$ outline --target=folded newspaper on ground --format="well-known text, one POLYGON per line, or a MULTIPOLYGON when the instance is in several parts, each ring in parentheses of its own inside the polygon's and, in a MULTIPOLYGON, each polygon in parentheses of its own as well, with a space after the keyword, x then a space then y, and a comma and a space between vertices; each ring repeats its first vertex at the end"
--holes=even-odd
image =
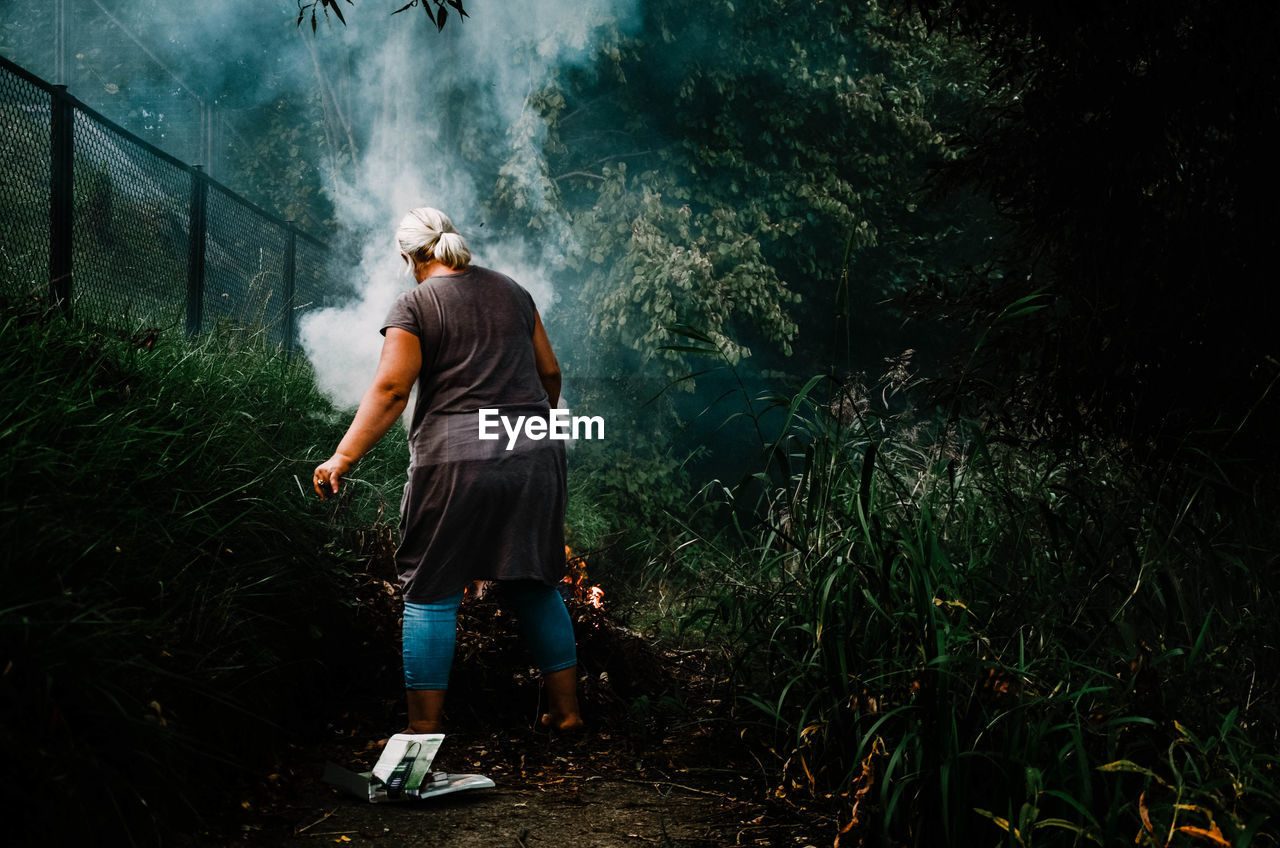
POLYGON ((390 738, 372 772, 356 773, 331 763, 326 763, 323 780, 371 803, 399 800, 428 798, 468 789, 495 787, 494 782, 485 776, 471 774, 452 774, 431 770, 431 765, 444 738, 444 734, 396 734, 390 738))

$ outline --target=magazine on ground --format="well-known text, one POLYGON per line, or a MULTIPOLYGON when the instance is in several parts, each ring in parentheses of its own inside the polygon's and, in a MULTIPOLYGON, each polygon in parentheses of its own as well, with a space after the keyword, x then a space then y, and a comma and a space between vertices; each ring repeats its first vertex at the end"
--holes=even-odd
POLYGON ((496 785, 490 778, 473 774, 452 774, 432 770, 431 766, 445 736, 441 734, 395 734, 388 741, 372 772, 356 773, 332 763, 326 763, 323 780, 371 803, 411 799, 424 799, 468 789, 491 788, 496 785))

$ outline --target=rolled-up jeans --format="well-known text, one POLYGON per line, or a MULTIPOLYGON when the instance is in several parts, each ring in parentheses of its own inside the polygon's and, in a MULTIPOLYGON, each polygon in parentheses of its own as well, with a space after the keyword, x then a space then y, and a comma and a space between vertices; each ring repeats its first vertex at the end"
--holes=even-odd
MULTIPOLYGON (((512 581, 500 584, 499 602, 513 611, 517 617, 523 639, 543 675, 575 666, 577 659, 571 620, 558 588, 533 581, 512 581)), ((460 590, 455 594, 436 602, 424 604, 406 602, 404 606, 402 637, 405 689, 446 690, 456 642, 457 614, 464 592, 460 590)))

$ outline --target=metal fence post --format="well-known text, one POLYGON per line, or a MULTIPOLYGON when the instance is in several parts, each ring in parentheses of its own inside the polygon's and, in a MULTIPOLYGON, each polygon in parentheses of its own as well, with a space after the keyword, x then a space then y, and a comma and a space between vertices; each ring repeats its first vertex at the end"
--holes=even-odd
POLYGON ((295 344, 296 332, 294 313, 295 307, 295 287, 297 234, 293 222, 289 221, 286 225, 287 241, 283 273, 284 305, 283 327, 284 345, 286 352, 292 353, 295 344))
POLYGON ((64 85, 53 86, 51 105, 50 220, 50 291, 53 302, 69 317, 71 313, 71 301, 73 278, 74 168, 74 105, 64 85))
POLYGON ((186 330, 188 335, 195 336, 202 331, 205 267, 207 182, 201 165, 193 165, 191 169, 191 186, 189 220, 187 309, 186 330))

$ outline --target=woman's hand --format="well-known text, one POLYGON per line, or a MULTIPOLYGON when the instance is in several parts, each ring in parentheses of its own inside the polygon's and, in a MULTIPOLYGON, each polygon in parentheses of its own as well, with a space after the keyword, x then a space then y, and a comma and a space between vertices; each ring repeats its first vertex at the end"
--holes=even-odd
POLYGON ((328 495, 337 493, 340 487, 340 478, 349 471, 353 463, 345 457, 337 454, 316 468, 313 477, 313 486, 321 500, 325 500, 328 495))
POLYGON ((350 427, 331 458, 316 468, 313 478, 313 486, 322 500, 339 490, 341 477, 381 439, 403 412, 421 366, 421 350, 417 335, 400 328, 392 327, 387 329, 379 365, 372 384, 365 394, 350 427))

